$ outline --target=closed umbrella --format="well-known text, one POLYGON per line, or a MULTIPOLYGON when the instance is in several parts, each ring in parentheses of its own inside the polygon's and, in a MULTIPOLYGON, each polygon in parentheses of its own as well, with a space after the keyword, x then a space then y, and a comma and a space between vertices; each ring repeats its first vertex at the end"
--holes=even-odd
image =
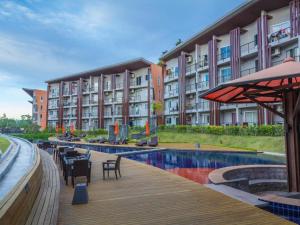
POLYGON ((114 128, 114 132, 115 136, 118 136, 119 132, 119 128, 118 121, 115 121, 114 128))
POLYGON ((145 126, 145 132, 146 136, 149 136, 150 134, 150 129, 149 122, 147 119, 145 126))

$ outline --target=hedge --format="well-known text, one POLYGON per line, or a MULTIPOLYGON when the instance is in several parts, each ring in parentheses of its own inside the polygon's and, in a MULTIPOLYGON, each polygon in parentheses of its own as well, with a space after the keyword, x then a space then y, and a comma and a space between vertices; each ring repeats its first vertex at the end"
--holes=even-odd
POLYGON ((160 125, 159 127, 159 131, 163 131, 181 133, 199 133, 206 134, 223 135, 246 136, 283 136, 284 134, 284 127, 281 125, 273 125, 251 126, 244 126, 246 127, 240 126, 201 126, 179 125, 160 125))

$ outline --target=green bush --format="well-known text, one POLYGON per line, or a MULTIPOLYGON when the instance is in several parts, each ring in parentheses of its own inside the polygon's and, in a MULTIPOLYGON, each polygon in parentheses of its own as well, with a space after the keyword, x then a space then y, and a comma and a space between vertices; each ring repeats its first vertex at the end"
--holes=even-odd
POLYGON ((181 133, 200 133, 205 134, 222 135, 245 136, 283 136, 284 133, 284 129, 282 125, 272 125, 252 126, 248 126, 244 127, 240 126, 201 126, 179 125, 172 125, 168 126, 164 125, 160 125, 162 126, 159 126, 159 131, 163 131, 181 133))
POLYGON ((52 133, 41 132, 37 132, 35 133, 26 133, 16 134, 12 135, 14 136, 22 138, 29 140, 48 140, 49 137, 54 136, 56 135, 52 133))

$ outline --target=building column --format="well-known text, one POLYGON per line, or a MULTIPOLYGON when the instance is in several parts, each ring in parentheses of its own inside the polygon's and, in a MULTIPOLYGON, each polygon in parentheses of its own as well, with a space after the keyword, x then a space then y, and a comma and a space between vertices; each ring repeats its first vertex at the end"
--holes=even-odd
POLYGON ((104 127, 104 76, 102 73, 98 80, 98 124, 99 128, 103 129, 104 127))
POLYGON ((230 37, 231 55, 231 65, 232 79, 236 79, 240 77, 240 55, 241 51, 240 46, 240 28, 237 28, 230 31, 230 37))
POLYGON ((78 82, 78 91, 77 108, 77 125, 79 130, 83 129, 82 128, 82 87, 83 81, 81 77, 78 82))
POLYGON ((239 125, 240 123, 240 110, 238 106, 236 106, 236 124, 239 125))
POLYGON ((186 88, 185 84, 186 72, 186 53, 182 52, 181 51, 181 55, 178 58, 178 62, 179 74, 178 81, 179 95, 178 93, 179 101, 179 124, 181 125, 185 125, 186 123, 185 103, 186 101, 186 88))
MULTIPOLYGON (((269 34, 268 25, 268 16, 266 12, 262 11, 260 16, 257 21, 258 41, 258 62, 259 70, 262 70, 267 68, 271 66, 271 49, 268 42, 268 32, 269 34)), ((268 124, 267 123, 267 116, 266 109, 261 107, 262 106, 258 106, 258 125, 268 124)))
POLYGON ((63 124, 63 81, 61 81, 59 85, 59 102, 58 117, 58 123, 60 128, 62 128, 63 124))
MULTIPOLYGON (((209 87, 210 89, 215 87, 218 85, 217 80, 218 73, 217 68, 217 41, 216 36, 214 36, 212 38, 208 43, 209 52, 208 50, 209 71, 209 87)), ((209 103, 210 109, 210 125, 220 125, 220 103, 210 101, 209 103)))
POLYGON ((48 123, 48 115, 49 107, 48 109, 49 105, 49 96, 50 88, 50 84, 47 85, 47 89, 46 104, 46 128, 49 128, 48 123))
POLYGON ((129 94, 130 82, 130 78, 131 74, 129 70, 126 69, 123 81, 124 88, 123 91, 123 106, 122 110, 123 124, 127 125, 128 123, 129 125, 129 94))
POLYGON ((195 80, 196 96, 196 100, 195 104, 196 108, 196 125, 198 125, 200 123, 199 120, 200 119, 199 116, 198 101, 199 103, 199 92, 198 88, 199 78, 197 70, 197 66, 199 61, 199 56, 201 55, 200 51, 200 47, 197 43, 195 46, 195 73, 196 75, 195 80))
POLYGON ((147 111, 147 115, 148 123, 151 124, 151 70, 152 69, 148 68, 147 73, 148 78, 147 89, 147 105, 148 103, 147 111))

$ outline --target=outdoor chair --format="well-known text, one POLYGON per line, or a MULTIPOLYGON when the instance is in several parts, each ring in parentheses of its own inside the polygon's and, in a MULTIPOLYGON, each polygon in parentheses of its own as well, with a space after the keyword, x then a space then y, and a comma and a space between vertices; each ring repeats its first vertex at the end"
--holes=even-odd
POLYGON ((86 177, 86 184, 90 183, 91 169, 91 163, 89 160, 85 159, 81 159, 79 160, 75 160, 72 166, 71 171, 72 182, 73 188, 75 183, 76 177, 86 177))
POLYGON ((158 145, 158 137, 156 136, 152 137, 151 137, 150 141, 146 144, 148 144, 148 146, 155 147, 158 145))
POLYGON ((117 180, 118 178, 118 173, 121 178, 120 166, 121 158, 121 156, 119 155, 116 160, 107 160, 107 161, 102 163, 103 169, 103 179, 105 179, 105 171, 107 171, 108 178, 109 176, 109 171, 113 171, 115 172, 115 176, 117 180))
POLYGON ((145 139, 141 139, 143 140, 139 140, 136 144, 136 146, 143 146, 147 145, 147 140, 145 139))

